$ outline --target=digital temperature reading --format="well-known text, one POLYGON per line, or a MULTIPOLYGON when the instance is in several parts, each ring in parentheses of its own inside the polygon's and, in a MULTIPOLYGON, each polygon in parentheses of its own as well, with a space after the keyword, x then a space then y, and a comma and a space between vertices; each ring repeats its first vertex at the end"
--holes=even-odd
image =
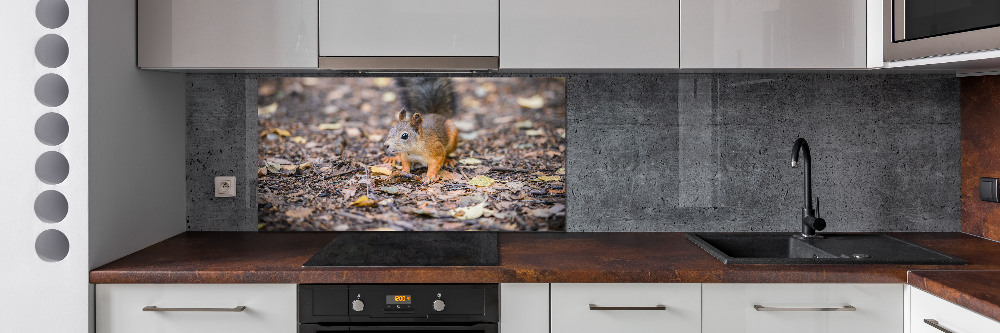
POLYGON ((386 295, 386 304, 411 304, 411 295, 386 295))

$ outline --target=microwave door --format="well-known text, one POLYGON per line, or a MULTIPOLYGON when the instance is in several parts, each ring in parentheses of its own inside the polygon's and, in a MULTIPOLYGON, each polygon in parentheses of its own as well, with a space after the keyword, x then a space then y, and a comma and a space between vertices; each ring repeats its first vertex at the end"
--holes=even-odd
POLYGON ((906 41, 955 34, 974 30, 991 28, 1000 26, 1000 1, 992 0, 893 0, 893 7, 894 18, 893 27, 893 41, 906 41))

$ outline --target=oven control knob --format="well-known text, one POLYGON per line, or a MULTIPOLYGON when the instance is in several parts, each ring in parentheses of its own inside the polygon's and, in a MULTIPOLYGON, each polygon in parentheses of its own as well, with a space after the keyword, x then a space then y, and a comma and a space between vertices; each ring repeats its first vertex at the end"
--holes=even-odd
POLYGON ((435 300, 433 303, 433 308, 434 310, 439 312, 444 310, 445 306, 445 302, 444 301, 439 299, 440 300, 435 300))
POLYGON ((355 300, 351 303, 353 311, 359 312, 364 310, 364 303, 362 300, 358 299, 356 300, 355 300))

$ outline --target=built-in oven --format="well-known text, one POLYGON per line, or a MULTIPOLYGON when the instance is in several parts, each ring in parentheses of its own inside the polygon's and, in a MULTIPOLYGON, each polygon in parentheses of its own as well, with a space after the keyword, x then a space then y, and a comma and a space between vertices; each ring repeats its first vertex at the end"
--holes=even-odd
POLYGON ((897 61, 980 51, 1000 49, 1000 1, 996 0, 884 0, 884 61, 897 61))
POLYGON ((304 284, 298 286, 299 333, 342 332, 363 332, 376 333, 415 332, 492 333, 498 333, 499 307, 498 285, 494 284, 431 285, 422 284, 360 285, 304 284))

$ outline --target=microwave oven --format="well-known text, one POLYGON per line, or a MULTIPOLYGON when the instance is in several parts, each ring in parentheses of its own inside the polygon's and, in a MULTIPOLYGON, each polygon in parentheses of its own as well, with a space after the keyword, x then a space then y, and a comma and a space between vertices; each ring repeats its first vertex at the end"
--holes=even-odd
POLYGON ((1000 1, 994 0, 883 0, 883 28, 884 40, 883 57, 886 62, 899 61, 941 56, 1000 49, 1000 1))

